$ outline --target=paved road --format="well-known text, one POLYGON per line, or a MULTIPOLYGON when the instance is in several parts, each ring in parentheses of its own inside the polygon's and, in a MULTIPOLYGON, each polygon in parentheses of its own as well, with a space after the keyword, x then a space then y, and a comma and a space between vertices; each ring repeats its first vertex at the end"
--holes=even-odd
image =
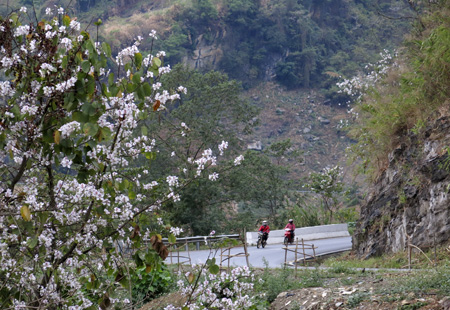
MULTIPOLYGON (((270 244, 263 248, 257 248, 254 246, 248 247, 249 259, 250 265, 254 267, 265 267, 265 260, 270 268, 274 268, 283 266, 285 258, 285 250, 282 249, 283 245, 281 244, 270 244)), ((352 244, 351 237, 341 237, 337 238, 323 239, 318 240, 304 241, 308 244, 314 244, 316 248, 316 255, 332 253, 351 249, 352 244)), ((195 264, 204 263, 209 255, 216 258, 217 263, 219 263, 220 257, 220 252, 216 253, 205 250, 200 251, 190 251, 191 264, 195 264)), ((230 260, 230 266, 243 266, 247 264, 245 257, 235 257, 230 260)), ((244 253, 244 248, 242 247, 231 249, 231 254, 244 253)), ((287 261, 294 261, 295 257, 295 253, 289 251, 287 257, 287 261)), ((312 254, 312 250, 307 250, 306 254, 312 254)), ((186 252, 180 252, 180 255, 186 255, 186 252)), ((223 262, 223 266, 227 266, 227 261, 223 262)), ((291 245, 290 248, 294 249, 296 247, 291 245)), ((174 257, 174 263, 176 260, 174 257)))

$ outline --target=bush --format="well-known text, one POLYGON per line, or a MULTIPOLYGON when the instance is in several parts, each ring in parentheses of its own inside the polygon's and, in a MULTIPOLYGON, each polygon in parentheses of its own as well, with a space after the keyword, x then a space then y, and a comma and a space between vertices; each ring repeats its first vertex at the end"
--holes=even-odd
POLYGON ((143 267, 138 268, 132 278, 133 287, 132 288, 132 292, 133 300, 138 301, 143 303, 148 302, 160 296, 169 292, 175 288, 175 280, 171 272, 167 266, 163 264, 158 268, 152 269, 151 271, 143 267))

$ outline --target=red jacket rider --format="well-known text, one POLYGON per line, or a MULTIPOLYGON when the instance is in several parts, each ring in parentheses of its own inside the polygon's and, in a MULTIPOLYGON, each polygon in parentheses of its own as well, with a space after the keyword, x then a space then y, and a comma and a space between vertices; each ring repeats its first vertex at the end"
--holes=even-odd
POLYGON ((295 227, 295 224, 293 223, 293 219, 289 219, 289 221, 285 227, 285 229, 290 229, 292 234, 291 238, 292 237, 294 236, 295 227))
POLYGON ((263 239, 264 237, 266 241, 267 240, 269 232, 270 232, 270 229, 268 225, 267 226, 267 221, 263 221, 263 225, 260 227, 259 231, 263 233, 263 239))

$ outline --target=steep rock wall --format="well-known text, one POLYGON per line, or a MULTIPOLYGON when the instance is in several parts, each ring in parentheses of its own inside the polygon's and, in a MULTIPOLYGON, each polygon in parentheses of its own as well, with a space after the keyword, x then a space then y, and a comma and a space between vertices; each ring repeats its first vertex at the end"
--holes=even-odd
POLYGON ((408 235, 412 244, 422 248, 430 247, 436 244, 447 243, 450 239, 450 159, 447 151, 450 144, 450 118, 446 117, 437 120, 419 135, 409 134, 403 143, 396 148, 389 156, 389 164, 374 186, 361 210, 361 216, 356 228, 353 239, 354 249, 360 257, 367 257, 389 252, 397 252, 405 249, 408 235))

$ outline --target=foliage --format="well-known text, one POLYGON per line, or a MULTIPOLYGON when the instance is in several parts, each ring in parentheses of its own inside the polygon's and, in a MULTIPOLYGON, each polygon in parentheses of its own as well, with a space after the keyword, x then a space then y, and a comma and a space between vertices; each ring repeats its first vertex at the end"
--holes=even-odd
POLYGON ((397 281, 391 289, 390 288, 391 293, 400 292, 398 293, 407 292, 412 292, 421 294, 430 290, 434 290, 443 296, 448 296, 450 293, 450 268, 447 266, 443 266, 438 268, 435 270, 424 271, 418 272, 408 278, 401 281, 397 281))
POLYGON ((410 130, 417 131, 431 120, 448 114, 448 99, 450 95, 448 85, 450 78, 450 73, 447 56, 450 43, 449 21, 450 11, 450 2, 445 0, 428 6, 428 14, 422 17, 414 32, 407 41, 401 55, 386 73, 382 81, 372 88, 354 110, 357 116, 356 125, 352 131, 352 136, 357 138, 358 142, 353 149, 354 155, 363 159, 362 171, 374 176, 386 166, 388 153, 398 144, 399 140, 410 130))
MULTIPOLYGON (((179 201, 180 189, 205 174, 204 170, 218 161, 211 148, 206 148, 173 170, 155 178, 151 174, 153 161, 160 156, 157 145, 160 134, 177 135, 181 144, 188 134, 186 123, 177 123, 169 127, 153 129, 145 125, 145 119, 156 118, 187 90, 182 86, 165 91, 160 78, 171 69, 163 64, 163 52, 145 56, 138 50, 143 38, 121 51, 113 60, 110 46, 106 43, 95 42, 88 33, 80 30, 80 23, 66 14, 63 8, 45 10, 49 19, 35 23, 26 20, 26 8, 0 19, 1 69, 8 79, 0 83, 0 118, 0 176, 0 278, 3 284, 0 289, 1 307, 69 308, 90 309, 105 308, 112 304, 121 308, 133 303, 130 280, 139 267, 148 271, 159 266, 169 253, 162 241, 162 233, 173 243, 180 230, 174 227, 157 226, 155 230, 141 230, 141 221, 156 217, 167 201, 179 201), (132 248, 134 263, 125 260, 120 248, 132 248), (106 63, 115 61, 117 72, 108 71, 106 63), (149 247, 141 248, 142 239, 149 241, 149 247), (182 174, 183 168, 191 173, 182 174)), ((227 145, 224 141, 218 148, 219 157, 225 150, 227 145)), ((243 160, 241 155, 231 165, 237 165, 243 160)))
POLYGON ((297 152, 291 148, 292 144, 289 140, 284 140, 273 144, 267 149, 261 152, 250 150, 245 155, 246 159, 241 168, 230 173, 230 187, 233 188, 235 193, 234 198, 239 204, 243 212, 247 210, 251 210, 260 217, 255 219, 252 227, 245 227, 252 230, 261 220, 269 218, 271 225, 276 226, 284 225, 286 218, 279 218, 280 212, 286 208, 289 204, 289 200, 292 196, 291 188, 294 181, 289 179, 290 170, 285 162, 287 158, 293 159, 297 156, 297 152))
POLYGON ((305 270, 300 272, 298 278, 294 278, 292 270, 286 269, 270 269, 266 266, 258 282, 255 283, 255 291, 261 298, 269 303, 273 302, 280 293, 285 291, 309 287, 318 287, 323 284, 323 280, 319 270, 305 270))
POLYGON ((343 182, 341 181, 342 173, 342 168, 338 166, 333 167, 326 167, 323 172, 317 173, 311 173, 309 177, 309 186, 311 190, 315 193, 319 194, 322 198, 323 207, 329 215, 329 223, 331 223, 333 219, 333 213, 337 206, 338 201, 336 196, 343 192, 343 182))
POLYGON ((151 300, 169 292, 174 289, 175 285, 175 280, 173 276, 172 272, 166 265, 162 264, 161 265, 151 269, 150 273, 148 268, 143 266, 136 269, 136 273, 132 277, 132 292, 133 300, 145 303, 151 300))
MULTIPOLYGON (((108 33, 103 34, 114 42, 113 51, 120 49, 121 45, 131 44, 134 37, 146 35, 148 24, 161 30, 164 40, 156 42, 157 47, 167 52, 166 63, 175 64, 182 61, 184 57, 190 57, 198 47, 197 42, 205 43, 219 48, 214 68, 225 72, 232 78, 242 81, 246 89, 260 81, 274 78, 282 84, 290 88, 304 87, 329 88, 331 84, 325 72, 347 76, 353 75, 376 57, 378 51, 396 46, 409 26, 409 21, 412 17, 410 6, 400 1, 365 1, 351 2, 340 0, 333 1, 287 0, 262 1, 258 0, 193 0, 185 1, 173 0, 156 2, 140 0, 60 0, 56 1, 44 0, 39 1, 17 0, 10 2, 10 7, 17 9, 22 5, 34 4, 38 13, 43 15, 46 6, 55 3, 62 6, 71 5, 70 10, 87 23, 100 17, 107 23, 108 33), (151 19, 149 23, 142 23, 136 20, 147 21, 151 19)), ((149 50, 149 43, 143 42, 145 49, 149 50)))
POLYGON ((368 293, 357 293, 355 294, 350 296, 348 299, 347 303, 348 307, 353 308, 357 307, 362 301, 369 298, 370 297, 368 293))
MULTIPOLYGON (((166 154, 155 161, 157 168, 152 171, 159 177, 159 173, 164 174, 178 166, 205 148, 214 147, 216 141, 220 141, 226 137, 226 144, 228 157, 241 151, 241 144, 238 138, 242 133, 251 132, 250 122, 257 112, 256 108, 239 96, 241 87, 238 82, 231 80, 224 74, 213 71, 203 74, 177 64, 171 72, 164 77, 163 82, 169 88, 175 88, 180 84, 184 85, 190 90, 187 94, 183 94, 180 100, 171 109, 171 113, 161 115, 157 122, 153 122, 148 125, 155 129, 164 124, 169 127, 177 123, 185 122, 189 124, 189 134, 184 143, 180 143, 178 135, 166 135, 160 138, 165 142, 160 149, 160 154, 166 154)), ((182 226, 193 235, 206 235, 212 230, 222 231, 225 215, 224 206, 229 205, 234 197, 233 192, 237 188, 231 189, 228 183, 229 175, 234 170, 226 170, 214 169, 215 174, 210 174, 215 182, 199 179, 191 183, 189 187, 182 189, 180 201, 175 204, 170 204, 167 209, 171 223, 182 226), (221 175, 217 181, 213 176, 215 175, 221 175)))

